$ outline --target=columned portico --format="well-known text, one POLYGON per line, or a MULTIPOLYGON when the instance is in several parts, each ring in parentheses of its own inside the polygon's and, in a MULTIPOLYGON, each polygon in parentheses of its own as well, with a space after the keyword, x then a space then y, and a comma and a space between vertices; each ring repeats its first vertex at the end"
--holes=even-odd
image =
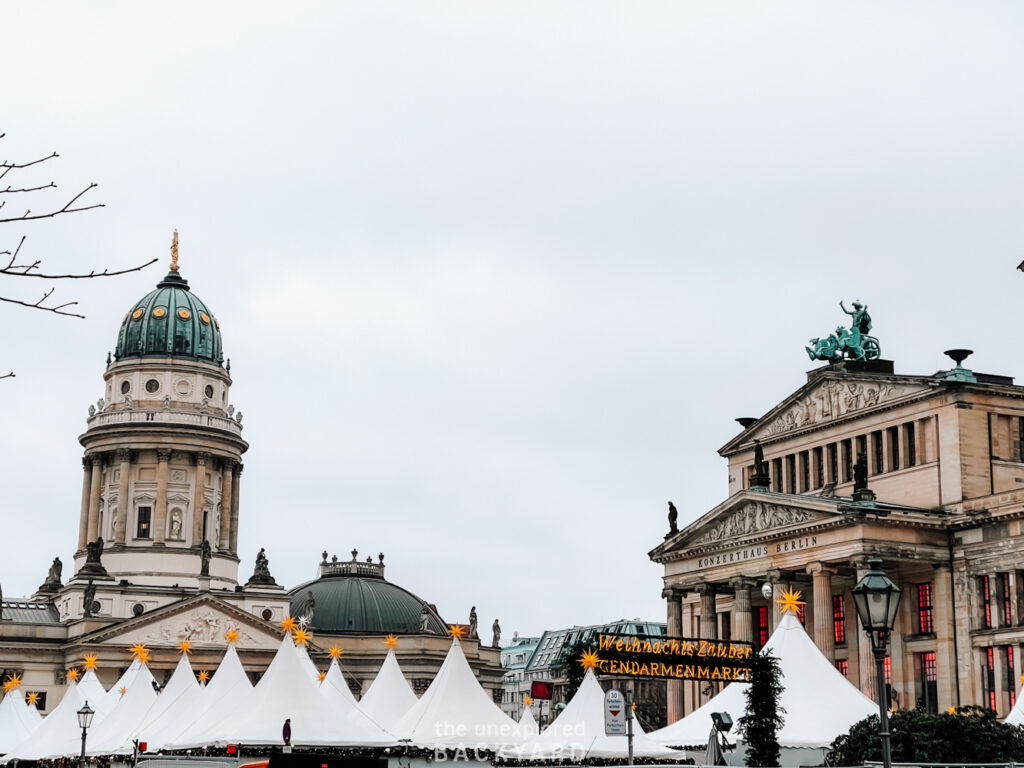
POLYGON ((813 635, 816 646, 830 661, 835 662, 834 628, 830 620, 833 614, 831 577, 835 571, 820 562, 815 562, 807 565, 807 572, 813 576, 812 588, 813 596, 813 635))
POLYGON ((734 607, 733 640, 748 642, 753 642, 753 619, 751 609, 751 588, 755 585, 752 580, 741 578, 733 578, 730 582, 735 594, 734 607))
POLYGON ((715 589, 712 584, 705 583, 699 586, 697 590, 700 595, 700 636, 705 639, 718 639, 717 609, 717 599, 715 589))
MULTIPOLYGON (((667 602, 667 636, 672 637, 683 637, 681 596, 677 590, 667 589, 662 593, 667 602)), ((684 716, 684 698, 683 681, 670 679, 667 683, 667 718, 669 723, 675 722, 684 716)))

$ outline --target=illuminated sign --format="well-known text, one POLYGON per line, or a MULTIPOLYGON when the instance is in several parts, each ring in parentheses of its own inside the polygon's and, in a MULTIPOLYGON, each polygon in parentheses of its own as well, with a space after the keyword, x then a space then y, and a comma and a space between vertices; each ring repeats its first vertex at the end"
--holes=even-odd
POLYGON ((596 659, 594 666, 599 674, 635 678, 664 678, 686 680, 734 681, 747 682, 751 676, 751 659, 755 652, 752 643, 747 642, 610 634, 599 634, 597 638, 596 659))

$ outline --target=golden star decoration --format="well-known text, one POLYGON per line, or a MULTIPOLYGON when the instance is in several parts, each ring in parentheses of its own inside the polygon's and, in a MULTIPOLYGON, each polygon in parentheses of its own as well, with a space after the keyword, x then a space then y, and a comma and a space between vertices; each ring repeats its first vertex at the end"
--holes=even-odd
POLYGON ((387 649, 391 650, 397 647, 398 641, 397 636, 390 634, 385 637, 384 644, 387 649))
POLYGON ((952 715, 957 713, 956 712, 956 708, 952 705, 948 707, 947 712, 947 713, 952 715))
POLYGON ((589 650, 583 653, 580 659, 580 663, 585 670, 591 670, 595 668, 600 660, 596 652, 597 651, 589 650))
POLYGON ((201 670, 198 675, 198 681, 203 684, 209 681, 210 675, 206 670, 201 670))
POLYGON ((524 703, 527 707, 531 705, 533 701, 531 697, 530 696, 526 696, 525 698, 524 696, 524 703))
POLYGON ((781 612, 783 615, 787 612, 791 612, 795 615, 799 615, 799 607, 806 603, 800 600, 802 592, 788 589, 783 591, 781 599, 775 601, 781 605, 781 612))
POLYGON ((465 629, 462 625, 453 624, 448 627, 449 635, 454 638, 462 638, 465 633, 465 629))
POLYGON ((320 682, 324 681, 327 675, 327 673, 323 672, 319 672, 318 674, 318 678, 320 682))
POLYGON ((83 658, 83 668, 86 670, 93 670, 97 669, 97 654, 85 654, 83 658))
POLYGON ((295 630, 297 623, 294 618, 290 616, 286 616, 281 623, 281 627, 284 632, 289 632, 295 630))
POLYGON ((21 685, 21 676, 16 674, 9 677, 3 684, 3 688, 4 692, 9 692, 15 688, 21 685))
POLYGON ((72 668, 67 671, 67 676, 70 681, 78 681, 80 674, 78 670, 74 668, 72 668))
POLYGON ((123 696, 125 695, 127 691, 127 687, 126 686, 122 686, 119 690, 120 695, 123 696))
POLYGON ((330 658, 335 659, 340 659, 342 653, 342 649, 337 646, 332 646, 329 650, 330 658))
POLYGON ((26 699, 28 704, 33 705, 37 705, 39 700, 39 692, 29 692, 26 699))
POLYGON ((306 629, 300 628, 293 631, 293 639, 296 646, 302 645, 303 646, 308 646, 309 642, 312 638, 312 633, 306 629))
POLYGON ((150 650, 143 644, 137 643, 129 648, 131 656, 142 663, 148 662, 150 657, 150 650))
POLYGON ((190 654, 192 649, 190 641, 186 640, 182 640, 178 647, 179 652, 183 654, 190 654))
POLYGON ((225 633, 225 638, 228 643, 234 643, 238 642, 239 638, 239 630, 235 629, 230 629, 225 633))

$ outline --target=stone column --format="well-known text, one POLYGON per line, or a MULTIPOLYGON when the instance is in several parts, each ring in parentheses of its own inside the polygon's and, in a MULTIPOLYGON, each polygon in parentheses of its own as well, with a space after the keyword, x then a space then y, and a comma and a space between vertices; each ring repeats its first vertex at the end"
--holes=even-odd
POLYGON ((92 459, 87 456, 82 458, 83 474, 83 483, 81 500, 80 521, 80 527, 78 541, 78 551, 84 550, 88 540, 88 526, 91 489, 92 459))
POLYGON ((225 551, 229 549, 233 483, 234 466, 238 462, 233 459, 222 459, 222 485, 221 506, 220 527, 218 543, 218 551, 225 551))
POLYGON ((166 534, 167 496, 169 477, 169 466, 172 450, 168 448, 158 448, 157 453, 157 470, 156 474, 157 484, 155 507, 153 519, 153 529, 152 533, 154 542, 162 545, 165 540, 166 534))
POLYGON ((835 656, 834 636, 831 577, 835 571, 818 562, 808 564, 806 571, 813 576, 813 638, 816 645, 821 652, 829 661, 834 663, 835 656))
POLYGON ((204 452, 197 452, 195 456, 195 482, 193 500, 193 521, 191 546, 196 547, 201 546, 204 537, 203 524, 204 520, 205 494, 207 467, 211 454, 204 452))
MULTIPOLYGON (((858 636, 858 659, 859 681, 854 681, 865 695, 877 701, 876 666, 870 640, 858 616, 854 622, 855 630, 858 636)), ((869 570, 865 561, 857 561, 856 566, 856 579, 858 583, 866 574, 869 570)))
POLYGON ((936 637, 937 695, 938 712, 947 711, 949 706, 959 706, 959 695, 956 685, 957 681, 955 631, 952 608, 953 602, 952 570, 946 565, 935 566, 933 580, 933 624, 936 637))
POLYGON ((700 637, 703 639, 718 639, 718 633, 716 607, 716 596, 713 585, 706 583, 697 588, 701 598, 700 627, 700 637))
POLYGON ((238 524, 239 510, 240 482, 240 478, 243 468, 243 464, 239 462, 235 464, 233 472, 233 479, 230 520, 229 549, 232 553, 237 553, 238 524))
POLYGON ((101 454, 93 454, 92 459, 92 469, 90 489, 87 534, 87 542, 95 541, 98 535, 99 509, 102 486, 102 477, 103 459, 101 454))
POLYGON ((736 641, 753 642, 753 621, 751 607, 751 592, 752 582, 742 578, 735 578, 730 581, 735 593, 735 619, 733 627, 733 636, 736 641))
POLYGON ((781 598, 781 594, 784 586, 781 580, 781 571, 774 569, 768 571, 767 578, 771 584, 773 589, 773 594, 770 602, 771 622, 771 633, 777 628, 781 620, 781 604, 778 602, 781 598))
POLYGON ((995 645, 993 649, 994 673, 994 684, 996 708, 996 713, 999 718, 1005 717, 1009 712, 1009 697, 1006 687, 1007 676, 1005 647, 1000 645, 995 645))
POLYGON ((126 529, 128 517, 128 509, 131 502, 130 494, 131 456, 131 449, 121 448, 116 451, 119 464, 119 484, 115 543, 124 544, 126 540, 126 529))
MULTIPOLYGON (((699 705, 699 696, 696 685, 693 681, 683 681, 684 707, 686 715, 695 710, 699 705)), ((682 627, 682 635, 685 637, 691 637, 696 634, 693 630, 693 603, 685 600, 685 598, 681 601, 682 627)))
MULTIPOLYGON (((679 594, 676 589, 666 588, 662 593, 667 602, 667 634, 670 638, 682 636, 682 608, 679 594)), ((669 725, 685 716, 684 707, 683 681, 669 679, 667 683, 667 716, 669 725)))

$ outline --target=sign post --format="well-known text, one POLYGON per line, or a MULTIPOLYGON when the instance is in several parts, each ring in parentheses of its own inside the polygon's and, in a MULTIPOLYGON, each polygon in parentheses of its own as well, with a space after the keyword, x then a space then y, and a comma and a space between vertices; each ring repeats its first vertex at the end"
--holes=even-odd
POLYGON ((633 727, 631 705, 627 696, 617 689, 611 689, 605 693, 605 734, 611 736, 626 736, 628 745, 628 765, 633 765, 633 727))

